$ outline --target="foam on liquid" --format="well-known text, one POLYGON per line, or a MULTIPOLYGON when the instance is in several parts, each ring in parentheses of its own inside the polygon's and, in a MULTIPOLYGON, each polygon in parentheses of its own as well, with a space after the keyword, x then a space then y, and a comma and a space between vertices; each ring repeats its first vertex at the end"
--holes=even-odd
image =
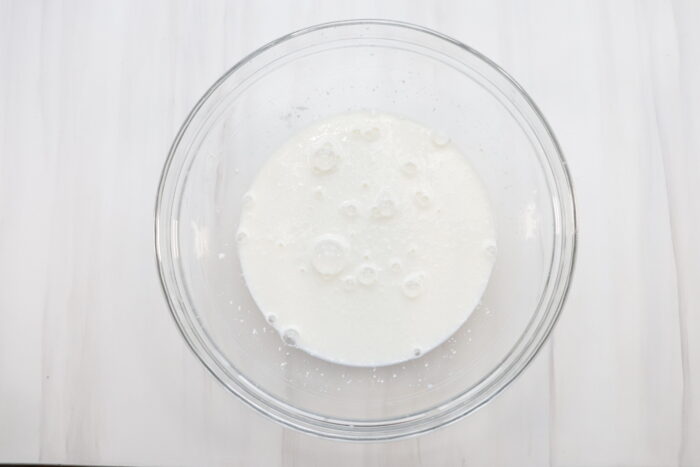
POLYGON ((396 363, 421 356, 447 339, 461 326, 476 307, 487 284, 496 256, 495 229, 486 193, 478 176, 446 135, 409 120, 382 113, 355 112, 324 119, 294 135, 267 161, 244 198, 239 230, 236 235, 244 277, 254 299, 284 342, 325 360, 354 366, 378 366, 396 363))

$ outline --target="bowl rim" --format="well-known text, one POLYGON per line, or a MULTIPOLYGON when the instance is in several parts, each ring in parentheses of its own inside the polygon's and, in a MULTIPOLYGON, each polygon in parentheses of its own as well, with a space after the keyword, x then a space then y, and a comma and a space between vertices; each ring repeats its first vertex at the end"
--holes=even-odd
MULTIPOLYGON (((354 19, 321 23, 294 31, 269 42, 242 58, 213 83, 189 112, 171 145, 160 176, 154 211, 155 258, 162 292, 179 331, 192 351, 213 376, 238 398, 262 414, 288 427, 320 437, 350 441, 381 441, 407 438, 429 432, 452 423, 482 407, 498 395, 518 377, 540 351, 558 320, 567 297, 576 261, 578 229, 573 185, 566 160, 552 129, 539 108, 520 84, 492 60, 471 47, 453 38, 428 28, 410 23, 384 19, 354 19), (451 43, 489 66, 519 94, 541 125, 557 157, 545 157, 551 169, 560 169, 559 177, 554 173, 556 192, 559 197, 562 229, 559 267, 549 303, 540 321, 534 328, 519 356, 499 375, 474 394, 473 401, 462 400, 470 389, 437 406, 433 406, 418 413, 381 420, 361 421, 322 416, 293 406, 259 388, 239 372, 234 379, 221 367, 210 349, 192 329, 171 293, 172 284, 170 251, 164 249, 171 226, 169 218, 163 219, 163 206, 168 178, 181 141, 199 111, 209 98, 229 77, 246 64, 269 49, 296 37, 331 28, 367 25, 406 29, 451 43)), ((511 356, 533 325, 534 315, 520 337, 498 366, 472 387, 479 387, 511 356)), ((554 271, 554 259, 553 255, 549 279, 554 271)), ((542 308, 542 300, 537 304, 537 309, 542 308)))

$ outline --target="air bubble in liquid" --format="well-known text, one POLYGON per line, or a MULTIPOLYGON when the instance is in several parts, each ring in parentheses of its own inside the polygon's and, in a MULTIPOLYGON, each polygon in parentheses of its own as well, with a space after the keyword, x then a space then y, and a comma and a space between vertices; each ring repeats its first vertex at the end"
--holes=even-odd
POLYGON ((296 330, 291 328, 284 331, 282 338, 284 343, 290 346, 297 347, 299 340, 299 332, 296 330))
POLYGON ((327 173, 335 169, 338 164, 339 158, 338 154, 334 150, 330 143, 326 143, 311 155, 311 164, 315 173, 320 174, 327 173))
POLYGON ((250 192, 246 193, 245 193, 242 199, 242 201, 243 207, 248 209, 252 207, 254 203, 254 196, 250 192))
POLYGON ((400 272, 402 268, 402 264, 400 260, 401 259, 395 258, 390 261, 390 270, 397 273, 400 272))
POLYGON ((413 177, 417 174, 418 170, 418 167, 416 163, 412 161, 407 161, 409 162, 405 162, 401 167, 401 170, 404 175, 408 177, 413 177))
POLYGON ((311 263, 318 273, 328 276, 337 274, 345 268, 347 260, 346 256, 347 250, 347 243, 343 237, 336 235, 328 234, 322 236, 317 239, 313 250, 311 263))
POLYGON ((351 275, 347 275, 342 278, 341 281, 343 289, 347 291, 351 291, 355 289, 357 286, 357 280, 355 276, 351 275))
POLYGON ((359 210, 358 203, 353 200, 349 200, 342 203, 340 207, 340 211, 345 217, 350 218, 354 218, 358 216, 359 210))
POLYGON ((405 296, 409 298, 416 298, 423 292, 424 284, 424 273, 419 272, 407 275, 402 285, 402 289, 405 296))
POLYGON ((491 239, 488 239, 483 242, 483 248, 485 252, 489 257, 494 258, 496 258, 495 257, 497 253, 497 246, 495 240, 491 239))
POLYGON ((430 196, 426 191, 422 190, 417 190, 414 196, 414 200, 417 206, 423 208, 427 208, 431 205, 431 200, 430 196))
POLYGON ((415 357, 419 357, 422 353, 421 349, 420 348, 416 348, 413 350, 413 354, 415 357))
POLYGON ((372 217, 379 219, 388 219, 394 217, 398 212, 397 204, 392 195, 388 191, 384 190, 379 193, 375 204, 371 210, 372 217))
POLYGON ((450 138, 448 134, 443 131, 434 131, 432 134, 432 140, 433 144, 439 147, 443 147, 449 144, 450 142, 450 138))
POLYGON ((267 318, 268 323, 273 324, 276 320, 277 318, 275 314, 272 313, 268 315, 267 318))
POLYGON ((248 235, 246 231, 241 229, 241 230, 238 231, 236 235, 236 241, 239 243, 241 243, 247 239, 248 235))
POLYGON ((374 142, 380 139, 381 135, 381 133, 380 129, 376 127, 373 127, 369 129, 364 131, 363 136, 366 141, 370 142, 374 142))
POLYGON ((357 275, 358 281, 363 285, 368 286, 373 284, 376 282, 378 275, 378 269, 376 266, 367 263, 360 266, 357 275))

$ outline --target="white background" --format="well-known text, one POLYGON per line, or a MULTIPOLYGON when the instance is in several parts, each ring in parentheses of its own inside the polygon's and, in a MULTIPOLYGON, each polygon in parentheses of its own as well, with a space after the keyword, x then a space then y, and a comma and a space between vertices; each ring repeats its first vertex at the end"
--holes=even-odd
POLYGON ((155 465, 330 466, 499 466, 700 466, 700 35, 700 1, 429 1, 81 2, 0 1, 0 462, 56 462, 155 465), (579 254, 571 295, 551 340, 524 374, 505 393, 478 412, 436 433, 401 442, 359 445, 320 440, 284 429, 254 413, 216 383, 188 350, 171 319, 159 287, 153 252, 153 211, 157 181, 171 141, 184 116, 210 84, 245 54, 286 32, 322 21, 373 16, 408 21, 437 29, 476 48, 504 67, 532 94, 558 135, 573 176, 579 211, 579 254))

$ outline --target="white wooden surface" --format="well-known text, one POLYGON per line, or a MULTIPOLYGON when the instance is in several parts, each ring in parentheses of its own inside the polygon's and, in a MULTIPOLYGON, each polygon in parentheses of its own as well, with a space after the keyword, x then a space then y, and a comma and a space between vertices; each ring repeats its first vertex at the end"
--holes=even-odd
POLYGON ((700 43, 700 1, 632 1, 400 1, 112 2, 0 1, 0 462, 56 462, 152 465, 343 466, 367 465, 700 466, 700 43), (323 21, 361 17, 383 17, 420 23, 456 37, 493 58, 515 76, 541 106, 560 139, 571 168, 578 200, 580 231, 578 264, 568 304, 549 344, 517 382, 487 407, 446 429, 409 441, 363 445, 324 441, 286 430, 254 413, 216 384, 186 347, 171 320, 159 288, 153 254, 152 217, 157 180, 169 145, 183 117, 206 88, 244 54, 288 31, 323 21))

